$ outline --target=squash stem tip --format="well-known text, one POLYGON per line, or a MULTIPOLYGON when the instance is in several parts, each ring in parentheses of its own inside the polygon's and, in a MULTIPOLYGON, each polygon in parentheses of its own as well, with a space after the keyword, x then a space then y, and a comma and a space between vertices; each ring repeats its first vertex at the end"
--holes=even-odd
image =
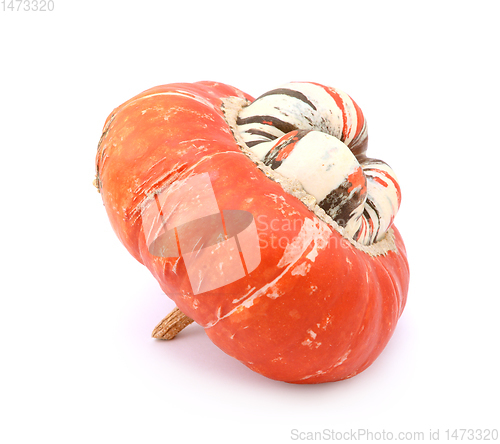
POLYGON ((156 339, 170 340, 174 338, 177 334, 194 321, 183 313, 180 309, 176 307, 156 326, 152 333, 152 337, 156 339))

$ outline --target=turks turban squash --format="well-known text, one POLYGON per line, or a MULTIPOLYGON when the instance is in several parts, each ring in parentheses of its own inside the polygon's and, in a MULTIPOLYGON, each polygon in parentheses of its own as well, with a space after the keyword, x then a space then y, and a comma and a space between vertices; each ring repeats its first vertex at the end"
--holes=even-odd
POLYGON ((154 337, 171 338, 193 320, 204 328, 210 339, 221 349, 265 377, 293 383, 318 383, 349 378, 366 369, 384 349, 405 306, 409 280, 409 270, 403 241, 393 223, 402 195, 394 172, 385 162, 366 157, 367 131, 364 115, 356 103, 340 90, 312 83, 294 82, 268 92, 255 100, 238 89, 217 82, 165 84, 145 91, 116 108, 107 119, 98 148, 95 180, 114 231, 128 251, 151 271, 164 291, 178 306, 154 331, 154 337))

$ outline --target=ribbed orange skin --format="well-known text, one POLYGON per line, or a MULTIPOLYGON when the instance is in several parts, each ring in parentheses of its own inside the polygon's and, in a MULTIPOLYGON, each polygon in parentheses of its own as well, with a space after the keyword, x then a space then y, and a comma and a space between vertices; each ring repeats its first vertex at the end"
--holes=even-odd
POLYGON ((269 378, 294 383, 319 383, 349 378, 367 368, 377 357, 390 339, 405 305, 409 281, 409 271, 405 248, 399 232, 394 228, 397 251, 373 257, 358 249, 333 228, 319 219, 301 202, 264 174, 239 148, 221 111, 221 99, 229 96, 251 97, 230 86, 209 82, 173 84, 156 87, 142 93, 117 108, 107 120, 97 155, 98 182, 105 207, 114 230, 129 252, 152 272, 163 290, 183 312, 204 327, 209 337, 217 346, 255 371, 269 378), (209 292, 193 295, 183 258, 156 257, 149 253, 141 226, 141 204, 149 193, 161 190, 176 181, 198 173, 208 173, 220 210, 248 210, 255 218, 261 245, 261 263, 253 272, 233 283, 209 292), (303 252, 284 265, 283 258, 287 244, 297 241, 297 235, 303 239, 303 252))

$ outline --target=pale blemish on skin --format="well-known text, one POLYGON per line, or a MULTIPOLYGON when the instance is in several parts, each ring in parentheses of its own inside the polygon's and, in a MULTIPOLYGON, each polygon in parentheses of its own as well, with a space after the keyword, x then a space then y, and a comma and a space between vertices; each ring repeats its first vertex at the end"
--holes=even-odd
POLYGON ((304 262, 303 263, 294 268, 291 273, 292 276, 299 275, 304 276, 308 273, 311 268, 311 264, 312 263, 304 262))
POLYGON ((278 263, 278 267, 282 268, 288 265, 288 264, 297 262, 302 256, 308 248, 312 245, 312 248, 306 257, 313 262, 318 254, 318 250, 322 250, 328 246, 328 241, 331 235, 331 233, 327 226, 317 219, 316 223, 313 219, 306 218, 302 226, 300 231, 297 235, 286 247, 282 257, 278 263))
POLYGON ((305 252, 312 246, 312 251, 308 254, 308 258, 312 253, 314 259, 317 255, 319 250, 325 248, 328 244, 328 240, 331 233, 326 224, 318 220, 315 221, 307 218, 302 226, 300 231, 293 241, 287 245, 283 255, 278 264, 278 268, 284 268, 284 270, 272 281, 265 285, 245 299, 241 304, 231 310, 223 316, 218 312, 215 319, 204 326, 204 328, 209 328, 213 326, 221 320, 235 313, 239 313, 246 308, 251 308, 257 298, 265 295, 273 299, 277 298, 279 295, 276 285, 302 257, 305 252))
POLYGON ((351 352, 350 348, 342 357, 340 357, 338 361, 334 364, 332 368, 335 368, 341 365, 347 358, 351 352))

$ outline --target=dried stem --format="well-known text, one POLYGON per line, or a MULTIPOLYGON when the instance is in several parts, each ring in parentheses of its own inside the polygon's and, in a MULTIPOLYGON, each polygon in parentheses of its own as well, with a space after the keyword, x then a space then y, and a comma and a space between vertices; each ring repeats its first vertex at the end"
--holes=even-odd
POLYGON ((187 316, 180 310, 177 307, 168 314, 154 329, 152 334, 152 338, 168 340, 172 339, 182 330, 193 322, 193 320, 187 316))

